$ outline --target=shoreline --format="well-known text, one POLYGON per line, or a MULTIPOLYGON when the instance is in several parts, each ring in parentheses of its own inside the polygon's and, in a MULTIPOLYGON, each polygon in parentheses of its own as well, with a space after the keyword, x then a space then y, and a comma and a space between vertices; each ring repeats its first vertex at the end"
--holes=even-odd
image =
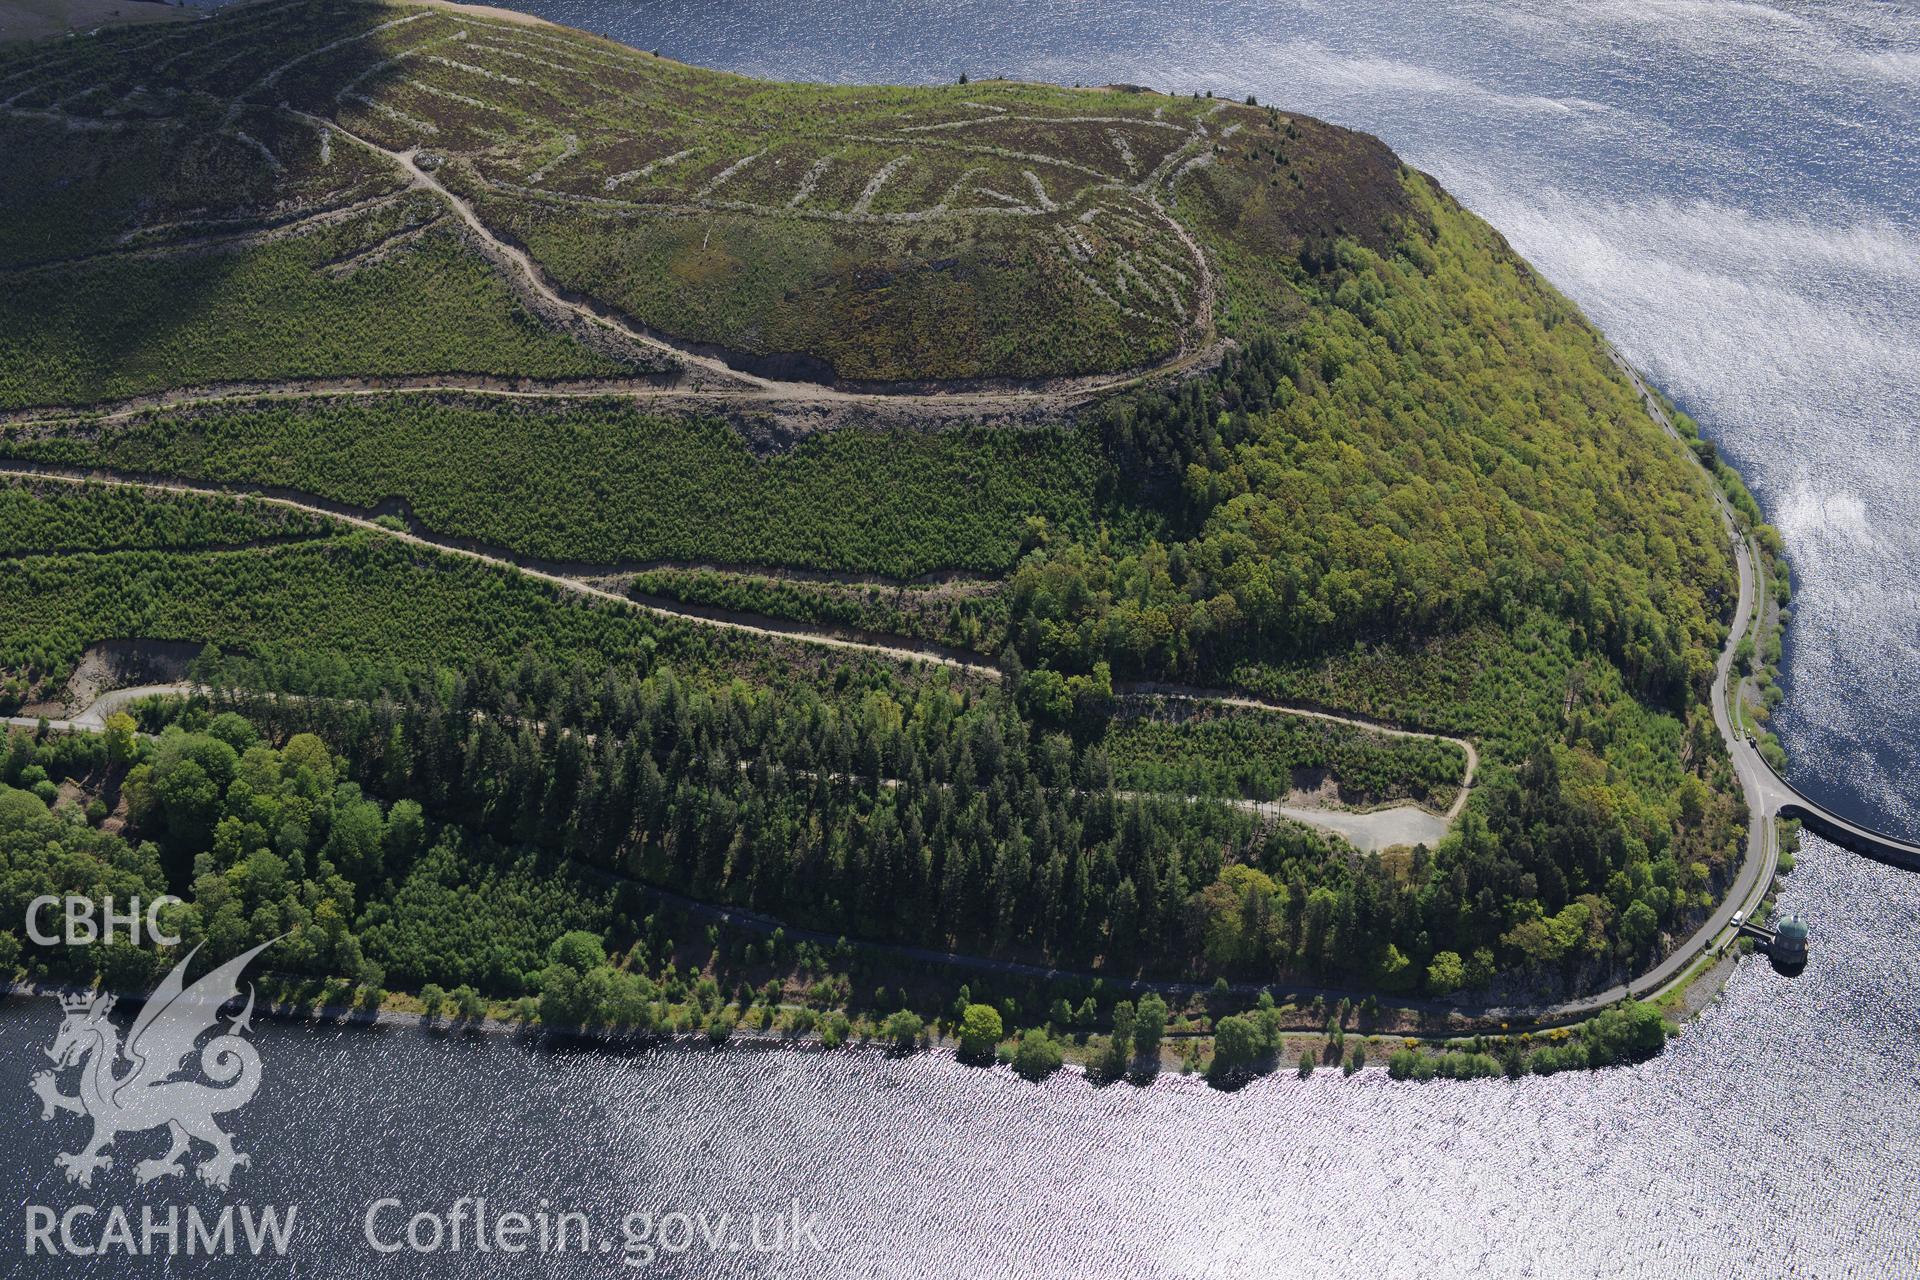
MULTIPOLYGON (((663 1048, 716 1051, 735 1046, 755 1051, 793 1050, 818 1053, 877 1052, 896 1058, 941 1054, 960 1062, 958 1041, 928 1029, 911 1050, 899 1050, 874 1034, 850 1032, 840 1045, 827 1045, 818 1031, 781 1031, 736 1025, 718 1042, 707 1031, 630 1031, 557 1028, 484 1014, 477 1018, 428 1017, 408 1005, 418 998, 411 992, 384 992, 380 1008, 370 1010, 359 1004, 309 1004, 263 997, 252 1016, 286 1026, 414 1033, 446 1038, 459 1036, 583 1048, 594 1053, 623 1054, 663 1048)), ((1211 1046, 1214 1029, 1165 1032, 1157 1068, 1150 1076, 1095 1077, 1090 1064, 1096 1032, 1053 1037, 1066 1055, 1058 1071, 1070 1071, 1096 1088, 1126 1082, 1147 1088, 1165 1078, 1193 1081, 1215 1091, 1235 1092, 1261 1078, 1294 1075, 1300 1053, 1316 1049, 1313 1075, 1387 1073, 1390 1053, 1417 1045, 1422 1057, 1441 1057, 1456 1051, 1449 1046, 1480 1038, 1530 1041, 1536 1034, 1584 1024, 1580 1021, 1532 1025, 1500 1034, 1410 1034, 1404 1030, 1343 1030, 1343 1037, 1368 1046, 1366 1065, 1347 1072, 1344 1062, 1324 1062, 1327 1036, 1312 1030, 1281 1029, 1279 1050, 1261 1070, 1242 1070, 1216 1081, 1178 1046, 1211 1046)), ((1669 1042, 1717 1002, 1744 954, 1732 943, 1689 970, 1676 986, 1649 1002, 1673 1028, 1669 1042)), ((14 977, 0 982, 0 1009, 11 1003, 98 990, 128 1004, 143 1004, 150 994, 14 977)), ((1578 1074, 1632 1066, 1650 1059, 1629 1059, 1548 1074, 1578 1074)), ((1018 1035, 1000 1041, 993 1062, 961 1064, 1013 1070, 999 1054, 1018 1044, 1018 1035)), ((1478 1078, 1507 1079, 1504 1074, 1478 1078)))
MULTIPOLYGON (((1545 1003, 1464 1003, 1454 999, 1314 982, 1295 976, 1227 983, 1230 995, 1251 998, 1266 994, 1295 1007, 1345 1000, 1357 1005, 1371 998, 1378 1002, 1381 1015, 1407 1025, 1378 1029, 1369 1034, 1436 1043, 1485 1036, 1540 1032, 1581 1024, 1630 998, 1657 1002, 1695 971, 1721 931, 1704 938, 1690 962, 1661 984, 1635 994, 1631 989, 1637 978, 1545 1003)), ((848 940, 871 958, 948 970, 963 977, 1104 982, 1131 997, 1151 993, 1189 1002, 1210 994, 1214 985, 1202 979, 1115 975, 1058 968, 1048 964, 947 951, 906 943, 848 940)), ((833 946, 839 935, 794 924, 758 912, 704 901, 617 872, 581 865, 582 873, 598 880, 628 885, 663 905, 719 924, 763 936, 779 932, 792 939, 833 946)), ((104 732, 103 715, 147 696, 179 696, 178 686, 142 686, 102 692, 82 714, 51 724, 56 732, 104 732)), ((327 1005, 316 1014, 335 1020, 368 1019, 357 1006, 327 1005)), ((1654 966, 1665 967, 1685 949, 1678 946, 1654 966)), ((11 717, 15 727, 29 728, 29 717, 11 717)), ((1311 1026, 1289 1034, 1312 1034, 1311 1026)), ((1196 1032, 1194 1038, 1207 1038, 1211 1032, 1196 1032)))
MULTIPOLYGON (((1733 909, 1735 897, 1743 900, 1755 853, 1749 848, 1748 867, 1739 868, 1739 877, 1727 891, 1727 900, 1717 912, 1710 904, 1704 914, 1692 903, 1670 910, 1664 905, 1659 908, 1660 917, 1672 923, 1670 931, 1643 929, 1637 945, 1630 950, 1624 946, 1602 953, 1598 960, 1578 966, 1571 960, 1556 971, 1548 962, 1532 962, 1515 966, 1518 972, 1512 980, 1496 986, 1484 983, 1469 994, 1432 999, 1380 990, 1381 985, 1416 987, 1442 992, 1459 983, 1458 977, 1444 980, 1430 976, 1423 985, 1419 967, 1395 980, 1398 969, 1381 967, 1377 972, 1359 965, 1360 953, 1342 946, 1339 958, 1343 968, 1352 964, 1352 972, 1365 986, 1288 985, 1286 980, 1232 983, 1221 981, 1219 991, 1249 996, 1269 990, 1285 992, 1289 1003, 1297 1008, 1304 994, 1326 1000, 1368 998, 1370 1008, 1375 997, 1390 1006, 1387 1011, 1391 1018, 1413 1024, 1417 1031, 1428 1034, 1436 1029, 1450 1031, 1456 1036, 1488 1032, 1497 1027, 1501 1037, 1505 1041, 1509 1022, 1543 1029, 1591 1018, 1625 1001, 1630 1006, 1636 993, 1652 999, 1688 985, 1703 959, 1725 948, 1725 914, 1733 909), (1636 978, 1630 971, 1639 957, 1663 947, 1670 948, 1651 969, 1636 978), (1490 991, 1510 997, 1519 992, 1521 1000, 1542 1000, 1538 1003, 1519 1003, 1506 1006, 1490 1003, 1490 991), (1612 982, 1616 973, 1625 973, 1624 980, 1597 991, 1582 990, 1591 982, 1612 982), (1548 1005, 1538 991, 1557 991, 1561 998, 1548 1005), (1571 998, 1564 998, 1568 990, 1581 993, 1571 998), (1565 974, 1578 972, 1578 978, 1566 978, 1565 974)), ((562 295, 566 290, 547 284, 536 264, 529 260, 525 251, 511 236, 499 237, 482 225, 465 200, 441 185, 431 174, 435 163, 416 163, 416 149, 398 152, 368 143, 366 149, 385 155, 411 176, 416 185, 423 185, 445 197, 453 211, 478 235, 494 245, 513 262, 518 264, 539 292, 585 316, 592 307, 562 295)), ((1061 973, 1050 966, 990 960, 986 957, 957 955, 930 956, 928 948, 881 944, 867 948, 863 961, 892 954, 896 959, 928 960, 957 969, 968 969, 1011 976, 1048 977, 1058 976, 1070 979, 1093 978, 1099 976, 1091 973, 1061 973)), ((553 26, 544 20, 510 10, 461 3, 457 0, 407 0, 425 13, 425 7, 435 7, 464 13, 481 14, 528 26, 553 26)), ((1186 994, 1190 999, 1189 1008, 1201 1008, 1200 995, 1205 989, 1204 981, 1182 982, 1116 979, 1109 977, 1109 981, 1132 992, 1147 990, 1186 994)), ((356 1015, 354 1008, 322 1005, 300 1014, 308 1019, 351 1022, 359 1017, 375 1025, 379 1024, 386 1010, 379 1007, 379 1000, 369 998, 374 1007, 356 1015)), ((473 559, 511 565, 521 574, 546 579, 555 587, 570 586, 573 591, 608 597, 610 592, 581 586, 578 582, 562 583, 557 575, 515 562, 508 557, 481 554, 467 548, 465 552, 473 559)), ((1294 819, 1322 825, 1332 813, 1339 813, 1350 822, 1383 817, 1381 811, 1314 810, 1311 817, 1297 807, 1290 809, 1282 802, 1274 806, 1278 812, 1294 819)), ((1749 604, 1748 578, 1752 575, 1748 564, 1743 558, 1739 563, 1741 594, 1729 640, 1742 631, 1750 633, 1754 625, 1749 604)), ((360 520, 355 523, 379 527, 389 536, 397 536, 410 543, 431 545, 442 553, 459 553, 459 549, 442 546, 438 541, 398 527, 399 522, 379 523, 384 517, 374 520, 360 520)), ((1471 742, 1459 738, 1458 743, 1466 753, 1467 765, 1466 776, 1446 816, 1451 820, 1467 802, 1475 771, 1475 752, 1471 742)), ((1610 347, 1604 348, 1611 353, 1630 382, 1646 396, 1648 414, 1672 434, 1672 426, 1631 370, 1610 347)), ((1192 955, 1180 955, 1166 963, 1161 970, 1188 974, 1196 970, 1226 968, 1224 962, 1196 963, 1192 955)), ((1003 942, 987 940, 975 944, 982 950, 1016 954, 1044 960, 1049 953, 1040 946, 1015 951, 1003 942)), ((1710 903, 1712 889, 1722 878, 1723 859, 1716 857, 1713 878, 1697 885, 1701 901, 1710 903)), ((1174 228, 1194 251, 1200 275, 1206 278, 1209 270, 1207 257, 1180 228, 1179 219, 1173 219, 1174 228)), ((740 621, 722 621, 722 625, 760 635, 785 634, 760 623, 748 624, 740 621)), ((1210 332, 1214 295, 1211 285, 1202 290, 1200 297, 1205 304, 1202 313, 1210 332)), ((1208 1025, 1216 1024, 1222 1012, 1233 1005, 1231 1001, 1217 1001, 1208 1008, 1209 1018, 1202 1020, 1208 1025)), ((816 642, 872 651, 876 647, 869 644, 851 644, 815 636, 816 642)), ((1702 618, 1700 649, 1706 648, 1710 638, 1709 618, 1702 618)), ((1409 950, 1418 957, 1427 944, 1423 935, 1418 942, 1405 942, 1409 950)), ((1281 960, 1268 963, 1264 961, 1259 969, 1249 966, 1244 971, 1269 970, 1284 961, 1286 953, 1281 952, 1281 960)), ((1074 955, 1086 954, 1085 967, 1091 970, 1096 962, 1090 950, 1068 952, 1074 955)), ((1291 708, 1276 708, 1295 715, 1330 715, 1291 708)), ((1505 948, 1503 955, 1517 954, 1510 943, 1500 940, 1491 944, 1505 948)), ((711 897, 724 899, 727 895, 701 886, 698 891, 711 897)), ((927 932, 923 928, 912 926, 901 931, 909 937, 927 932)), ((1232 104, 1223 99, 1210 109, 1214 112, 1225 110, 1232 104)), ((1723 732, 1731 753, 1737 758, 1732 734, 1723 732)), ((680 895, 656 890, 654 895, 671 901, 680 895)), ((774 899, 783 915, 794 908, 790 904, 774 899)), ((413 969, 427 975, 437 966, 414 965, 413 969)), ((730 924, 728 911, 723 907, 719 909, 719 919, 730 924)), ((654 872, 654 879, 668 881, 678 878, 654 872)), ((181 491, 193 491, 190 486, 176 482, 172 487, 181 491)), ((1720 680, 1724 681, 1727 656, 1723 653, 1720 680)), ((1251 699, 1241 697, 1234 699, 1241 705, 1255 705, 1251 699)), ((507 978, 499 984, 509 988, 519 984, 507 978)), ((155 478, 147 487, 160 488, 163 482, 155 478)), ((703 1010, 711 1006, 703 994, 700 1005, 703 1010)), ((1042 192, 1040 199, 1051 208, 1053 203, 1042 192)), ((1715 492, 1715 499, 1725 506, 1725 496, 1715 492)), ((638 1016, 641 1022, 653 1021, 651 1014, 638 1016)), ((341 131, 341 136, 359 142, 353 134, 341 131)), ((1207 136, 1206 129, 1196 126, 1197 136, 1207 136)), ((1414 736, 1440 738, 1438 734, 1420 733, 1414 736)), ((322 127, 332 122, 336 131, 341 127, 335 122, 321 120, 322 127)), ((354 992, 350 987, 341 994, 350 999, 354 992)), ((767 923, 779 928, 781 923, 768 918, 767 923)), ((1731 831, 1738 829, 1730 826, 1727 844, 1732 845, 1731 831)), ((1724 592, 1716 591, 1716 598, 1724 602, 1724 592)), ((380 995, 377 989, 370 989, 370 998, 380 995)), ((237 112, 244 95, 232 106, 237 112)), ((927 661, 926 655, 920 654, 914 661, 927 661)), ((282 498, 283 505, 294 505, 292 500, 282 498)), ((1443 836, 1448 823, 1442 822, 1440 831, 1443 836)), ((1437 844, 1439 840, 1425 840, 1418 843, 1437 844)), ((632 600, 623 599, 622 603, 632 607, 632 600)), ((1330 1035, 1338 1036, 1338 1031, 1330 1027, 1330 1035)), ((772 390, 774 383, 761 379, 772 390)), ((804 1019, 796 1018, 796 1023, 804 1026, 804 1019)), ((1055 947, 1052 953, 1058 955, 1062 949, 1055 947)), ((1717 687, 1714 696, 1718 699, 1721 692, 1717 687)), ((602 316, 601 323, 613 323, 602 316)), ((1250 97, 1247 106, 1254 105, 1250 97)), ((1490 972, 1490 966, 1481 966, 1490 972)))
MULTIPOLYGON (((1542 1030, 1585 1020, 1630 998, 1657 1001, 1670 993, 1714 946, 1722 946, 1734 910, 1751 911, 1765 896, 1775 873, 1770 824, 1751 823, 1746 857, 1721 898, 1694 929, 1643 972, 1601 989, 1548 1002, 1468 1005, 1457 1000, 1399 996, 1361 988, 1296 982, 1229 983, 1234 994, 1253 996, 1265 990, 1306 998, 1362 1000, 1381 996, 1407 1015, 1461 1020, 1460 1033, 1506 1032, 1516 1021, 1542 1030)), ((1697 467, 1733 538, 1741 590, 1718 664, 1712 698, 1717 722, 1727 714, 1726 685, 1738 643, 1754 631, 1757 576, 1752 536, 1740 528, 1719 478, 1687 444, 1654 392, 1615 349, 1610 355, 1630 387, 1639 393, 1651 424, 1662 430, 1697 467)), ((1131 980, 885 943, 862 943, 880 955, 985 973, 1045 978, 1105 978, 1131 991, 1151 990, 1190 998, 1211 984, 1151 979, 1131 980)), ((732 924, 767 932, 783 923, 691 900, 647 884, 652 895, 732 924)), ((1750 777, 1742 766, 1742 742, 1728 723, 1717 723, 1751 810, 1766 809, 1768 778, 1750 777)), ((1215 694, 1230 703, 1375 727, 1358 718, 1265 703, 1239 695, 1215 694)), ((382 528, 380 532, 440 549, 489 560, 485 554, 382 528)), ((1469 751, 1469 771, 1452 809, 1461 808, 1477 770, 1470 743, 1454 739, 1469 751)), ((1140 693, 1170 693, 1173 688, 1149 683, 1137 687, 1140 693)), ((821 640, 839 647, 866 649, 859 641, 821 640)), ((1445 738, 1437 733, 1398 729, 1408 736, 1445 738)), ((192 490, 191 486, 153 482, 156 487, 192 490)), ((1213 692, 1180 688, 1186 697, 1213 692)), ((529 569, 509 559, 501 561, 524 573, 529 569)), ((348 522, 375 528, 371 521, 348 518, 348 522)), ((146 485, 117 477, 108 483, 146 485)))
MULTIPOLYGON (((420 1013, 384 1005, 377 1012, 346 1005, 293 1006, 283 1003, 257 1004, 254 1017, 290 1027, 335 1028, 361 1032, 390 1031, 450 1039, 458 1037, 576 1047, 598 1054, 623 1054, 665 1049, 717 1052, 733 1048, 754 1052, 796 1051, 818 1054, 876 1054, 893 1060, 933 1055, 989 1072, 1004 1071, 1030 1084, 1039 1084, 1049 1077, 1028 1081, 999 1058, 987 1063, 964 1063, 955 1041, 943 1036, 924 1041, 902 1052, 880 1039, 850 1036, 841 1046, 827 1047, 817 1032, 780 1033, 754 1028, 735 1028, 725 1040, 716 1042, 704 1032, 601 1032, 549 1028, 539 1024, 508 1022, 487 1015, 475 1020, 437 1018, 430 1023, 420 1013)), ((1282 1052, 1269 1070, 1243 1075, 1222 1086, 1209 1079, 1204 1071, 1181 1069, 1177 1058, 1164 1057, 1153 1076, 1095 1077, 1087 1063, 1068 1056, 1053 1074, 1069 1074, 1096 1088, 1128 1082, 1141 1089, 1184 1080, 1214 1091, 1234 1092, 1262 1076, 1285 1077, 1293 1072, 1292 1061, 1282 1052)), ((91 990, 66 984, 38 984, 13 980, 0 984, 0 1010, 10 1003, 91 990)), ((1385 1074, 1385 1056, 1347 1074, 1338 1063, 1319 1065, 1314 1075, 1385 1074)), ((147 995, 112 992, 116 1000, 141 1001, 147 995)), ((1379 1040, 1403 1040, 1398 1036, 1379 1036, 1379 1040)))

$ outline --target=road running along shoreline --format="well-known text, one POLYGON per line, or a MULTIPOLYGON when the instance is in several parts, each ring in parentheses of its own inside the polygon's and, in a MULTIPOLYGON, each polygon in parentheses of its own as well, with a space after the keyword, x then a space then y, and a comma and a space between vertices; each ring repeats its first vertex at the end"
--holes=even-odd
MULTIPOLYGON (((1806 801, 1775 777, 1749 741, 1735 732, 1727 713, 1727 688, 1737 646, 1752 626, 1757 594, 1756 556, 1716 480, 1695 457, 1727 529, 1738 571, 1739 595, 1711 690, 1714 720, 1731 756, 1749 808, 1747 854, 1727 893, 1694 934, 1645 972, 1597 993, 1553 1004, 1472 1006, 1450 1001, 1394 1000, 1394 1006, 1424 1013, 1520 1020, 1543 1026, 1583 1018, 1628 998, 1655 998, 1686 979, 1696 961, 1719 942, 1736 912, 1749 911, 1763 899, 1777 861, 1773 817, 1787 800, 1806 801)), ((879 645, 805 630, 788 630, 694 614, 638 601, 572 577, 523 566, 508 555, 490 553, 378 524, 372 519, 243 487, 216 488, 156 479, 134 479, 106 471, 65 469, 0 460, 0 474, 218 497, 242 496, 331 518, 423 548, 525 573, 555 586, 662 617, 699 622, 769 638, 781 638, 956 668, 997 682, 1001 672, 985 662, 898 646, 879 645)), ((908 960, 1037 979, 1101 980, 1134 989, 1185 995, 1212 988, 1195 983, 1126 979, 896 944, 861 942, 860 946, 908 960)), ((1463 810, 1478 768, 1478 753, 1467 740, 1384 725, 1311 708, 1296 708, 1221 692, 1146 682, 1132 690, 1319 718, 1366 729, 1449 741, 1466 749, 1469 769, 1446 821, 1463 810)), ((634 885, 686 909, 735 926, 785 928, 791 937, 804 932, 755 913, 708 904, 634 881, 634 885)), ((1684 450, 1685 442, 1646 383, 1617 350, 1608 353, 1640 397, 1650 417, 1684 450)), ((1362 999, 1379 992, 1358 988, 1243 983, 1230 985, 1239 994, 1268 992, 1362 999)), ((88 731, 84 713, 70 721, 48 723, 88 731)), ((37 725, 34 718, 16 717, 8 723, 37 725)))
MULTIPOLYGON (((1212 983, 1117 976, 902 943, 849 940, 864 953, 911 963, 1027 980, 1100 982, 1119 990, 1187 998, 1214 991, 1212 983)), ((752 909, 707 902, 604 868, 574 861, 570 863, 579 873, 602 884, 630 887, 650 899, 698 919, 766 937, 778 931, 788 940, 832 947, 844 936, 793 924, 752 909)), ((103 692, 84 710, 64 720, 21 716, 0 718, 0 724, 32 728, 44 722, 50 731, 104 732, 106 718, 146 697, 190 695, 199 688, 186 682, 137 686, 103 692)), ((1540 1026, 1583 1018, 1590 1012, 1577 1001, 1564 1006, 1542 1006, 1535 1016, 1506 1006, 1473 1007, 1445 1001, 1387 996, 1386 1006, 1427 1016, 1453 1016, 1480 1020, 1525 1016, 1540 1026)), ((1251 997, 1270 992, 1277 998, 1362 1000, 1382 994, 1371 989, 1280 982, 1264 983, 1241 982, 1228 984, 1232 994, 1251 997)))

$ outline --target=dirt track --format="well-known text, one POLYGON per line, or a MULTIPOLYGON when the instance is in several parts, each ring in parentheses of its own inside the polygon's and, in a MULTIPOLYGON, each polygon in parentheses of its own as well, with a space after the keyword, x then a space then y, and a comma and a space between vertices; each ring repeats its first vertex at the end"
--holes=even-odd
MULTIPOLYGON (((963 672, 970 677, 998 682, 1002 672, 988 661, 938 645, 850 637, 797 623, 658 601, 641 601, 599 585, 585 577, 553 572, 498 549, 487 549, 389 527, 330 502, 238 486, 219 488, 175 481, 0 461, 0 475, 221 498, 245 495, 262 502, 333 520, 439 554, 457 556, 538 579, 558 589, 659 617, 774 640, 784 640, 876 656, 907 664, 922 663, 963 672)), ((1476 750, 1465 740, 1382 724, 1313 707, 1300 707, 1178 685, 1154 684, 1122 689, 1313 718, 1395 736, 1441 739, 1464 748, 1469 766, 1455 801, 1444 816, 1409 803, 1363 813, 1251 801, 1229 802, 1262 814, 1275 814, 1335 831, 1366 849, 1400 841, 1388 837, 1407 833, 1433 843, 1465 805, 1479 764, 1476 750)), ((80 728, 84 715, 61 723, 80 728)), ((28 716, 15 722, 32 724, 28 716)))
POLYGON ((1051 379, 1009 390, 850 390, 826 384, 772 379, 735 369, 721 359, 634 324, 605 309, 566 295, 525 251, 496 235, 464 198, 449 189, 420 164, 421 148, 395 152, 350 132, 336 122, 287 107, 282 109, 320 130, 330 131, 399 167, 413 188, 430 192, 444 201, 471 233, 483 253, 512 280, 539 300, 543 310, 563 312, 636 348, 663 353, 703 383, 708 380, 739 398, 802 404, 884 404, 896 407, 922 402, 948 410, 961 407, 977 414, 1030 413, 1037 408, 1068 408, 1124 388, 1176 374, 1209 360, 1218 348, 1211 322, 1213 287, 1206 256, 1174 217, 1161 211, 1194 257, 1204 304, 1197 311, 1205 341, 1186 340, 1176 357, 1150 368, 1101 377, 1051 379))

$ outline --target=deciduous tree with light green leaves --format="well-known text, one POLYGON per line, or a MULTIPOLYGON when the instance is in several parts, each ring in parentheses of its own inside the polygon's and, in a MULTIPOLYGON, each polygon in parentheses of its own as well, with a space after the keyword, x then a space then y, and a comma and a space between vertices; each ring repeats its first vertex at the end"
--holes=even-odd
POLYGON ((890 1014, 882 1026, 882 1035, 896 1051, 907 1052, 915 1047, 924 1029, 924 1021, 920 1016, 909 1010, 903 1009, 890 1014))
POLYGON ((107 719, 105 726, 106 745, 109 761, 115 765, 126 765, 133 761, 137 752, 136 723, 132 717, 124 712, 116 712, 107 719))
POLYGON ((558 936, 548 949, 548 958, 553 964, 565 966, 577 973, 585 973, 605 963, 606 955, 604 946, 597 935, 583 930, 572 930, 558 936))
POLYGON ((1444 995, 1456 990, 1464 984, 1466 967, 1461 957, 1453 951, 1442 951, 1435 954, 1427 969, 1427 987, 1432 993, 1444 995))
POLYGON ((1159 1048, 1167 1025, 1168 1009, 1165 999, 1157 993, 1149 993, 1140 1000, 1136 1008, 1133 1026, 1134 1052, 1150 1061, 1157 1063, 1159 1048))
POLYGON ((960 1035, 962 1056, 972 1060, 989 1059, 1004 1034, 1002 1017, 998 1010, 989 1005, 975 1003, 968 1005, 961 1019, 960 1035))
POLYGON ((1022 1032, 1012 1059, 1012 1065, 1015 1071, 1026 1079, 1037 1082, 1058 1071, 1064 1061, 1060 1045, 1041 1028, 1030 1028, 1022 1032))

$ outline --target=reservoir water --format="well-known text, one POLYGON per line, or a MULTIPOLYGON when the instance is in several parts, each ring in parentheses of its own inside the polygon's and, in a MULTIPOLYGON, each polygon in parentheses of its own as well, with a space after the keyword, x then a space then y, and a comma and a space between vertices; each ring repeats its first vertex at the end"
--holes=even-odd
MULTIPOLYGON (((1920 1269, 1915 1031, 1920 1009, 1910 947, 1920 928, 1920 878, 1815 843, 1791 878, 1786 900, 1821 923, 1814 963, 1792 980, 1758 960, 1742 961, 1723 997, 1658 1059, 1634 1068, 1510 1082, 1396 1084, 1379 1071, 1271 1077, 1230 1095, 1174 1075, 1149 1088, 1095 1087, 1066 1072, 1041 1087, 944 1057, 698 1047, 627 1054, 550 1049, 503 1038, 263 1024, 257 1034, 266 1084, 229 1126, 254 1163, 237 1176, 233 1202, 299 1206, 288 1258, 273 1265, 234 1260, 216 1275, 627 1275, 619 1226, 628 1213, 778 1214, 798 1203, 822 1251, 661 1254, 640 1274, 925 1277, 1074 1276, 1897 1276, 1920 1269), (482 1196, 491 1213, 576 1210, 609 1235, 615 1250, 530 1263, 493 1254, 380 1255, 362 1234, 368 1206, 393 1198, 374 1224, 382 1244, 399 1239, 407 1215, 482 1196)), ((0 1069, 9 1146, 0 1163, 0 1197, 10 1204, 172 1204, 182 1192, 134 1189, 126 1164, 160 1152, 155 1136, 121 1138, 119 1162, 89 1195, 69 1188, 51 1159, 86 1136, 74 1116, 43 1125, 26 1083, 60 1018, 51 998, 0 1006, 0 1069)), ((8 1226, 9 1275, 68 1275, 45 1259, 20 1259, 21 1232, 8 1226)), ((223 1196, 195 1186, 187 1197, 216 1213, 223 1196)))
MULTIPOLYGON (((821 1251, 660 1253, 642 1275, 1092 1275, 1893 1276, 1920 1270, 1920 976, 1920 879, 1811 840, 1782 900, 1815 923, 1814 961, 1794 979, 1743 961, 1724 994, 1660 1059, 1632 1069, 1524 1081, 1396 1086, 1379 1073, 1268 1079, 1230 1096, 1176 1076, 1145 1090, 1058 1077, 1040 1089, 942 1057, 675 1048, 624 1055, 428 1033, 262 1025, 266 1085, 230 1126, 255 1163, 239 1174, 234 1199, 301 1206, 290 1259, 229 1274, 627 1274, 618 1223, 630 1211, 811 1217, 821 1251), (580 1210, 615 1248, 540 1267, 496 1254, 378 1255, 362 1239, 366 1207, 385 1197, 439 1213, 464 1196, 485 1196, 494 1212, 580 1210)), ((1920 14, 1911 5, 1666 2, 1303 6, 772 0, 697 5, 541 0, 530 11, 686 59, 774 77, 946 81, 963 72, 1246 94, 1376 132, 1492 222, 1705 424, 1785 531, 1799 578, 1781 728, 1803 788, 1857 818, 1915 835, 1920 828, 1920 204, 1920 14)), ((73 1116, 43 1125, 26 1084, 59 1017, 43 998, 0 1005, 0 1199, 63 1206, 76 1201, 51 1161, 84 1137, 73 1116)), ((122 1164, 88 1198, 94 1203, 164 1203, 181 1193, 135 1190, 122 1164)), ((21 1255, 17 1223, 0 1235, 0 1273, 69 1274, 21 1255)))

